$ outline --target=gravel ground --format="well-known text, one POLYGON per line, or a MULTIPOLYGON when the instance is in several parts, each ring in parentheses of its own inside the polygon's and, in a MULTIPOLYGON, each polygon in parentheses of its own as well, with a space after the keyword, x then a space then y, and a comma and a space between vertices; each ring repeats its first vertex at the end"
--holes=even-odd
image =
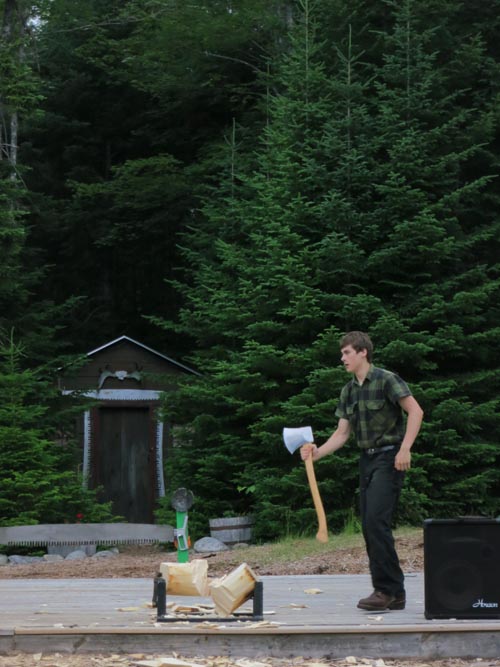
POLYGON ((126 656, 118 655, 68 655, 56 654, 47 655, 38 654, 34 655, 18 655, 0 656, 0 667, 329 667, 468 667, 500 667, 500 660, 479 660, 467 661, 455 659, 449 659, 430 662, 382 660, 371 658, 360 658, 353 656, 348 656, 343 660, 328 661, 324 660, 298 658, 292 659, 262 658, 257 659, 241 658, 230 658, 221 656, 206 658, 184 658, 176 654, 170 655, 146 655, 138 654, 126 656))
MULTIPOLYGON (((54 563, 36 563, 24 565, 6 565, 0 567, 0 578, 119 578, 124 577, 143 578, 154 577, 161 562, 178 560, 176 552, 165 552, 154 546, 121 547, 120 553, 116 557, 98 559, 88 558, 82 561, 61 561, 54 563)), ((368 563, 364 548, 360 546, 343 549, 336 549, 290 561, 270 562, 266 554, 266 545, 257 548, 232 550, 213 554, 193 554, 189 558, 208 558, 210 576, 220 576, 229 572, 242 562, 246 562, 257 573, 261 575, 345 574, 363 574, 368 572, 368 563)), ((396 544, 402 566, 405 572, 423 571, 423 546, 421 533, 417 532, 409 537, 397 537, 396 544)))

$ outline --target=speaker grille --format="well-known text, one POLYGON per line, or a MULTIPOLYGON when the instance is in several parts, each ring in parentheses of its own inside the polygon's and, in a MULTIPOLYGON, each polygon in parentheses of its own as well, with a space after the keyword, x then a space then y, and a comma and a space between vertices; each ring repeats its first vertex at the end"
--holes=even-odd
POLYGON ((500 571, 498 567, 500 560, 500 522, 492 519, 464 519, 450 520, 427 520, 424 524, 424 569, 425 591, 425 614, 427 618, 500 618, 500 571))

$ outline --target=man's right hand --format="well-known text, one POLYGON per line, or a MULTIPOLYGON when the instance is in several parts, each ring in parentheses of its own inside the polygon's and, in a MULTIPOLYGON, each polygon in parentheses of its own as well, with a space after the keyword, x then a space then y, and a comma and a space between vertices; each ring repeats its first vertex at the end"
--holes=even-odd
POLYGON ((300 452, 302 460, 304 461, 311 457, 314 459, 316 458, 317 446, 313 443, 307 443, 300 448, 300 452))

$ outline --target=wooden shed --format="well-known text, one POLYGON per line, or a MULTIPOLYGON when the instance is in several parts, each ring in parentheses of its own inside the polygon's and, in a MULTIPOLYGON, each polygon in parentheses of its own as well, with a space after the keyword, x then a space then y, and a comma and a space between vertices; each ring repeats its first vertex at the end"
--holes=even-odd
POLYGON ((81 434, 83 457, 82 464, 85 483, 91 488, 102 487, 101 501, 112 501, 114 513, 124 517, 128 522, 148 523, 153 521, 153 513, 156 500, 165 494, 164 457, 170 425, 162 422, 157 415, 161 393, 173 388, 181 374, 199 374, 192 369, 157 351, 125 335, 86 353, 87 362, 76 373, 60 376, 60 386, 62 393, 67 395, 75 392, 96 400, 95 404, 82 415, 81 434))

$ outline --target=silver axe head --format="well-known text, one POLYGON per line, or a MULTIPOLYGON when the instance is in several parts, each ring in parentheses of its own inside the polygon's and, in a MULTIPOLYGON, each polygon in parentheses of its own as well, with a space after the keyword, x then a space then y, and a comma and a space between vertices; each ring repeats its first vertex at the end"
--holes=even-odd
POLYGON ((299 448, 308 443, 313 443, 314 441, 312 429, 309 425, 304 427, 296 428, 283 428, 283 438, 285 445, 290 453, 292 454, 299 448))

